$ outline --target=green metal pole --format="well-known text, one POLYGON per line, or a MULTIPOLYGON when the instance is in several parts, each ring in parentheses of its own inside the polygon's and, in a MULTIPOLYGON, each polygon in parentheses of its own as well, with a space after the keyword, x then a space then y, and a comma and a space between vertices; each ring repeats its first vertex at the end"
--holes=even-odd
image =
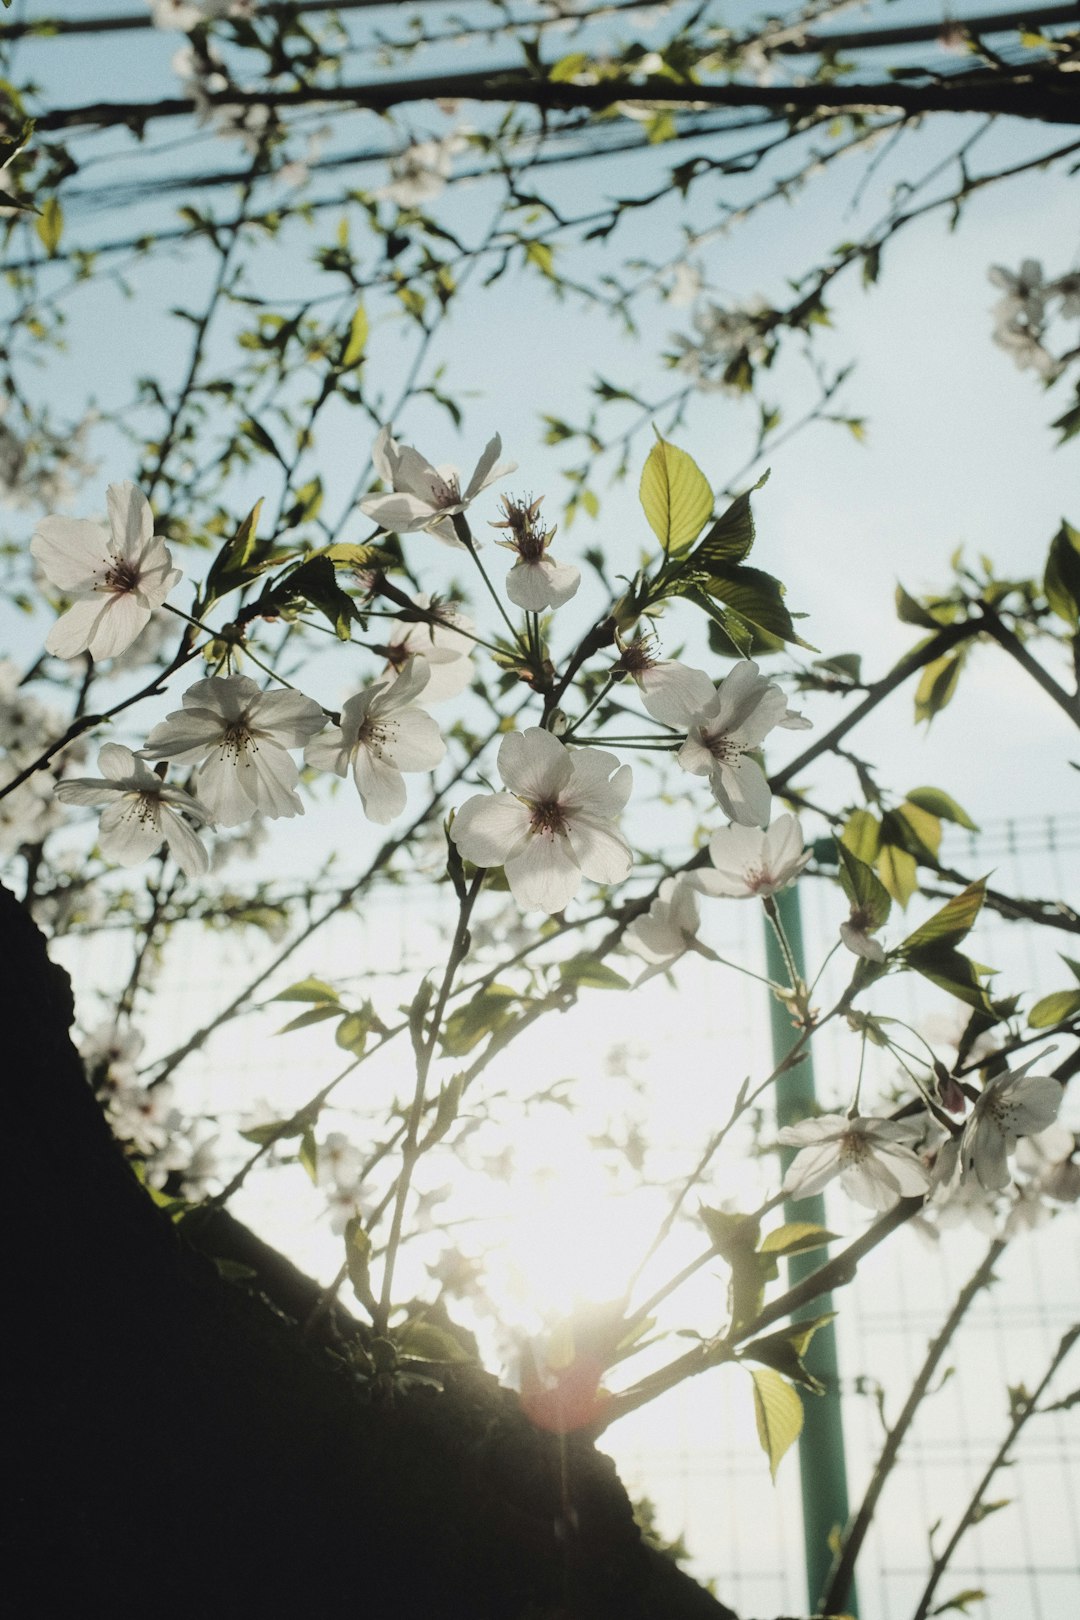
MULTIPOLYGON (((845 1526, 849 1514, 835 1327, 830 1323, 816 1333, 803 1362, 825 1387, 823 1396, 804 1395, 805 1420, 799 1446, 808 1600, 813 1611, 824 1592, 833 1556, 830 1539, 845 1526)), ((795 1123, 813 1112, 816 1100, 812 1059, 808 1055, 777 1079, 776 1109, 779 1126, 795 1123)), ((799 975, 806 977, 799 897, 794 885, 775 896, 776 910, 799 975)), ((796 1033, 786 1008, 773 996, 769 997, 773 1058, 778 1064, 796 1042, 796 1033)), ((785 1220, 825 1224, 825 1204, 821 1194, 784 1203, 785 1220)), ((767 972, 777 982, 787 984, 787 967, 773 928, 766 918, 767 972)), ((825 1250, 792 1257, 787 1262, 790 1286, 824 1263, 825 1250)), ((832 1309, 830 1295, 795 1313, 796 1318, 815 1317, 832 1309)), ((852 1616, 859 1615, 854 1584, 845 1611, 852 1616)), ((785 1172, 796 1150, 783 1149, 782 1164, 785 1172)))

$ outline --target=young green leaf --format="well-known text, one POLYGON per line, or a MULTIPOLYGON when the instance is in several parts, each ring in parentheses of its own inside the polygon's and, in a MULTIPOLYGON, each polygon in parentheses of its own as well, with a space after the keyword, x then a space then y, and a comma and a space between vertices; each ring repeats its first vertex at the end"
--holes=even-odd
POLYGON ((862 913, 871 929, 880 928, 888 919, 892 903, 888 892, 869 864, 859 859, 842 841, 837 845, 840 883, 852 907, 862 913))
POLYGON ((973 883, 951 899, 902 942, 899 950, 904 956, 928 946, 955 946, 966 936, 978 917, 985 899, 986 878, 973 883))
POLYGON ((64 219, 62 208, 55 195, 45 200, 35 221, 35 229, 49 257, 53 257, 58 250, 63 233, 64 219))
POLYGON ((364 306, 361 302, 357 307, 351 321, 348 338, 340 360, 341 370, 350 370, 358 364, 363 356, 369 332, 369 323, 364 306))
POLYGON ((1048 994, 1035 1003, 1028 1015, 1028 1027, 1039 1029, 1053 1027, 1080 1014, 1080 990, 1063 990, 1048 994))
POLYGON ((754 1391, 754 1412, 759 1441, 769 1460, 771 1476, 775 1482, 778 1465, 784 1455, 801 1433, 804 1415, 801 1399, 788 1382, 770 1367, 751 1368, 754 1391))
POLYGON ((1080 627, 1080 531, 1063 519, 1062 525, 1051 543, 1047 559, 1043 585, 1049 607, 1075 631, 1080 627))
POLYGON ((639 493, 646 519, 667 555, 681 551, 696 538, 713 510, 713 493, 707 481, 690 455, 659 437, 646 461, 642 474, 639 493))
POLYGON ((978 826, 964 809, 948 794, 939 788, 923 787, 910 790, 907 795, 907 804, 914 805, 938 819, 951 822, 972 831, 979 831, 978 826))

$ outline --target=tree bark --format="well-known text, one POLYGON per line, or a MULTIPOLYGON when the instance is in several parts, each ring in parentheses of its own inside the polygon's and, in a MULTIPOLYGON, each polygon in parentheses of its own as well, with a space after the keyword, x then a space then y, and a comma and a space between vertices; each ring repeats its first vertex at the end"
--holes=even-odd
POLYGON ((73 1007, 68 977, 49 961, 41 934, 12 895, 0 888, 0 940, 6 1021, 4 1227, 8 1253, 6 1418, 9 1500, 0 1520, 6 1589, 33 1594, 33 1613, 75 1616, 107 1601, 188 1619, 348 1611, 378 1620, 735 1620, 735 1616, 642 1540, 612 1463, 583 1438, 541 1434, 523 1415, 516 1395, 477 1368, 455 1369, 443 1388, 376 1393, 350 1372, 342 1350, 357 1326, 343 1313, 327 1319, 321 1342, 306 1341, 299 1327, 319 1288, 224 1212, 174 1225, 150 1200, 114 1142, 68 1035, 73 1007), (244 1261, 257 1279, 241 1286, 222 1277, 214 1256, 244 1261))

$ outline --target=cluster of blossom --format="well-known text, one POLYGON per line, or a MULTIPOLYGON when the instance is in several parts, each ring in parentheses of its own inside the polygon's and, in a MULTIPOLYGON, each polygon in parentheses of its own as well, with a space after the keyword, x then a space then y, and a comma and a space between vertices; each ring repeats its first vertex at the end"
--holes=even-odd
POLYGON ((1071 1164, 1073 1137, 1063 1130, 1052 1142, 1044 1136, 1055 1124, 1062 1100, 1062 1085, 1055 1077, 1031 1073, 1039 1057, 1013 1070, 1003 1070, 986 1083, 962 1127, 942 1140, 940 1128, 925 1111, 901 1120, 859 1115, 824 1115, 780 1130, 779 1143, 800 1149, 785 1174, 784 1194, 797 1199, 818 1193, 835 1178, 855 1201, 881 1213, 893 1207, 900 1198, 932 1195, 938 1211, 984 1208, 1011 1184, 1009 1157, 1024 1139, 1036 1139, 1043 1147, 1029 1147, 1026 1159, 1056 1153, 1046 1178, 1023 1194, 1032 1202, 1046 1197, 1074 1199, 1079 1191, 1080 1167, 1071 1164))
POLYGON ((1011 354, 1018 368, 1035 370, 1046 382, 1053 382, 1079 351, 1074 347, 1056 356, 1047 345, 1048 326, 1055 315, 1065 320, 1080 319, 1080 271, 1072 271, 1052 281, 1045 281, 1040 261, 1029 259, 1023 261, 1016 274, 1000 266, 991 267, 988 278, 1006 294, 994 308, 993 341, 1011 354))
MULTIPOLYGON (((24 427, 17 433, 5 418, 7 402, 0 401, 0 504, 17 509, 38 509, 63 504, 95 469, 83 453, 87 435, 93 423, 92 413, 61 436, 40 423, 24 427)), ((3 174, 0 170, 0 189, 4 189, 3 174)))
POLYGON ((260 150, 273 121, 273 112, 265 103, 221 103, 216 99, 234 86, 225 61, 209 41, 200 39, 180 48, 173 56, 171 66, 194 105, 196 125, 210 125, 223 138, 238 137, 246 150, 255 156, 260 150))
POLYGON ((332 1231, 337 1235, 344 1233, 347 1223, 354 1218, 364 1218, 364 1200, 369 1197, 370 1188, 362 1181, 363 1157, 342 1132, 330 1132, 318 1147, 316 1159, 316 1180, 326 1196, 332 1231))
POLYGON ((133 1148, 143 1160, 145 1177, 151 1186, 163 1188, 173 1176, 181 1196, 192 1203, 205 1198, 217 1174, 216 1137, 198 1139, 196 1123, 186 1119, 174 1104, 172 1087, 168 1081, 149 1088, 138 1083, 136 1064, 145 1042, 133 1028, 111 1022, 98 1026, 83 1039, 80 1049, 89 1082, 102 1104, 115 1137, 133 1148))
MULTIPOLYGON (((39 755, 42 736, 58 736, 63 730, 63 723, 57 715, 24 689, 18 669, 10 660, 0 660, 0 760, 0 790, 6 787, 39 755)), ((0 857, 10 855, 23 846, 37 844, 58 826, 62 815, 54 799, 54 778, 46 772, 37 772, 0 798, 0 857)))
POLYGON ((724 375, 732 362, 741 356, 752 362, 763 359, 767 351, 762 319, 769 314, 769 306, 763 299, 757 298, 728 310, 711 301, 696 309, 691 317, 696 336, 683 333, 673 334, 675 368, 691 376, 702 390, 707 392, 731 388, 724 375))
POLYGON ((468 142, 463 131, 455 130, 442 137, 413 142, 389 158, 390 182, 374 191, 373 195, 393 202, 403 209, 415 207, 432 200, 442 192, 452 174, 454 158, 467 148, 468 142))
POLYGON ((163 30, 189 33, 194 29, 219 18, 250 18, 256 14, 256 0, 148 0, 153 26, 163 30))
MULTIPOLYGON (((471 676, 469 621, 420 597, 376 651, 386 660, 382 675, 346 701, 332 725, 321 705, 294 689, 264 690, 247 676, 213 675, 195 682, 138 753, 111 742, 100 749, 101 778, 63 780, 56 791, 66 803, 105 805, 98 838, 103 853, 125 865, 141 861, 166 841, 183 872, 195 876, 209 865, 197 829, 301 814, 296 749, 314 769, 352 776, 367 818, 386 824, 406 807, 404 774, 434 770, 446 750, 439 727, 419 700, 441 701, 462 691, 471 676), (167 783, 168 764, 193 770, 189 788, 167 783)), ((716 685, 705 671, 655 656, 649 636, 619 643, 613 674, 634 680, 647 713, 684 736, 675 758, 682 770, 705 779, 727 822, 709 840, 710 865, 665 881, 646 914, 628 928, 625 942, 657 971, 699 945, 700 897, 769 898, 795 879, 809 860, 798 819, 787 813, 772 821, 771 789, 754 754, 775 727, 800 728, 807 724, 751 659, 742 660, 716 685)), ((496 761, 504 790, 474 794, 457 810, 449 832, 462 857, 479 868, 502 867, 516 904, 551 914, 564 910, 585 878, 610 886, 629 876, 633 855, 617 824, 632 789, 631 769, 605 748, 563 742, 554 731, 536 726, 504 735, 496 761)), ((72 603, 49 631, 46 647, 59 656, 115 657, 125 651, 180 578, 143 495, 130 482, 108 488, 109 526, 52 516, 39 525, 31 549, 44 571, 72 603)), ((930 1189, 928 1115, 898 1122, 853 1114, 806 1121, 781 1133, 781 1143, 801 1148, 784 1181, 789 1196, 806 1196, 837 1175, 854 1198, 876 1209, 930 1189)), ((397 533, 424 532, 471 552, 477 545, 462 514, 481 491, 513 469, 493 436, 464 489, 456 467, 436 467, 383 429, 373 449, 375 467, 388 488, 360 503, 374 522, 397 533)), ((1008 1151, 1055 1120, 1061 1086, 1027 1067, 989 1081, 963 1128, 936 1151, 935 1184, 957 1177, 993 1191, 1009 1184, 1008 1151)), ((516 558, 504 585, 509 601, 534 614, 563 605, 577 591, 578 570, 553 560, 537 501, 505 501, 500 525, 516 558)), ((115 1105, 132 1140, 160 1155, 168 1135, 157 1090, 115 1105)), ((329 1174, 344 1224, 359 1199, 356 1167, 343 1142, 334 1142, 329 1174)), ((857 953, 880 961, 885 953, 853 916, 843 939, 857 953)))

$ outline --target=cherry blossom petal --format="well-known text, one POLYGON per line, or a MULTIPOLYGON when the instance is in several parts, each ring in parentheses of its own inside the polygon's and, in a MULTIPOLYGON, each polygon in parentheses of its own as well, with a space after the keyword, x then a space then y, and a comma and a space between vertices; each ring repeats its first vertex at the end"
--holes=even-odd
POLYGON ((353 764, 353 774, 365 815, 378 824, 387 824, 403 811, 407 802, 407 791, 402 773, 385 760, 378 757, 368 748, 357 748, 353 764))
MULTIPOLYGON (((86 649, 95 659, 111 658, 124 651, 146 627, 151 615, 151 607, 139 601, 135 592, 111 592, 105 598, 105 607, 88 639, 86 649)), ((73 608, 66 617, 70 619, 73 608)))
POLYGON ((422 528, 433 516, 431 502, 403 491, 370 496, 361 502, 361 508, 368 517, 386 531, 393 533, 406 533, 422 528))
POLYGON ((527 839, 531 824, 531 810, 511 793, 479 794, 471 798, 456 812, 451 835, 462 856, 477 866, 488 867, 503 865, 527 839))
POLYGON ((562 606, 576 594, 580 584, 580 570, 571 565, 555 563, 549 556, 543 556, 533 561, 520 561, 511 568, 505 582, 506 593, 512 603, 526 611, 541 612, 562 606))
POLYGON ((529 838, 522 848, 505 862, 506 877, 515 900, 525 909, 538 909, 550 914, 563 910, 577 891, 582 875, 564 840, 545 830, 529 838))
POLYGON ((166 805, 162 805, 160 814, 163 831, 171 852, 182 872, 190 878, 195 878, 208 871, 210 862, 207 850, 195 833, 182 818, 166 805))
POLYGON ((659 662, 634 676, 642 695, 643 705, 649 714, 664 723, 680 727, 688 726, 693 716, 706 707, 714 698, 715 690, 712 680, 706 672, 673 660, 659 662))
POLYGON ((594 881, 602 883, 615 883, 623 881, 629 874, 632 864, 632 855, 628 846, 618 833, 608 826, 578 814, 570 823, 566 836, 584 875, 594 881))
POLYGON ((108 537, 101 525, 93 521, 49 515, 39 521, 29 548, 52 584, 66 593, 88 594, 109 569, 108 537))
POLYGON ((502 451, 501 436, 496 433, 488 442, 481 455, 463 496, 463 502, 469 502, 484 488, 498 479, 517 469, 517 464, 513 461, 497 464, 502 451))
POLYGON ((732 820, 743 825, 762 827, 768 822, 771 810, 771 793, 765 774, 755 760, 743 755, 721 763, 713 770, 710 781, 715 797, 732 820))
POLYGON ((116 803, 108 806, 101 815, 98 841, 102 852, 107 858, 125 866, 137 865, 154 853, 164 841, 164 834, 160 823, 158 806, 137 793, 123 794, 116 803))
POLYGON ((129 480, 107 486, 107 507, 115 555, 133 563, 141 562, 144 550, 153 539, 153 515, 147 497, 129 480))
POLYGON ((412 708, 399 714, 386 727, 386 738, 382 748, 383 756, 399 770, 407 772, 421 772, 431 770, 440 763, 446 753, 446 745, 436 721, 422 709, 412 708))
POLYGON ((341 727, 331 725, 318 737, 305 747, 304 754, 305 762, 314 769, 333 773, 343 778, 348 772, 351 756, 351 746, 348 742, 341 727))
POLYGON ((53 655, 62 658, 73 658, 90 648, 108 611, 111 597, 95 595, 76 602, 51 625, 45 641, 46 650, 53 655))
POLYGON ((523 732, 508 733, 501 743, 498 756, 498 768, 504 784, 514 793, 528 800, 538 802, 557 799, 573 775, 573 757, 563 744, 548 731, 532 726, 523 732))

